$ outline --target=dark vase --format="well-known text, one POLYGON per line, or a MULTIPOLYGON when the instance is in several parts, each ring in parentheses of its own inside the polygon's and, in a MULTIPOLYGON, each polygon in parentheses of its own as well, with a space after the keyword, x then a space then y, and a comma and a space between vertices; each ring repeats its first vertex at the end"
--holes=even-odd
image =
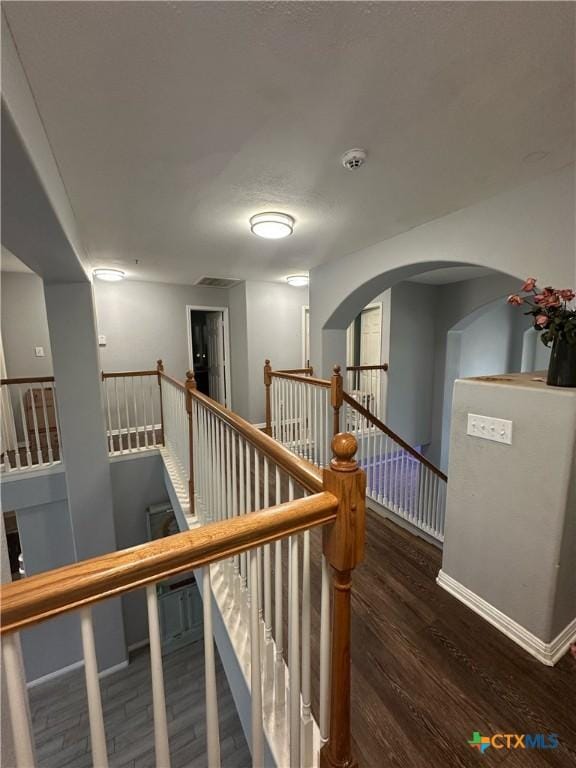
POLYGON ((547 382, 548 385, 561 387, 576 387, 576 344, 571 344, 566 340, 557 336, 554 340, 548 369, 547 382))

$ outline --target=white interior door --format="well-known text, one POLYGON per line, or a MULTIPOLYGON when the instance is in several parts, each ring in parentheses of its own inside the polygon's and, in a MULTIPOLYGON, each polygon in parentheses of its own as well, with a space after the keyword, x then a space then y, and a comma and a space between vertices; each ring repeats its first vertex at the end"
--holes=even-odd
MULTIPOLYGON (((367 366, 380 365, 381 361, 382 323, 382 309, 380 304, 363 310, 360 317, 360 366, 367 366)), ((379 371, 360 371, 360 390, 368 400, 365 404, 376 415, 380 414, 381 392, 381 377, 379 371)))
POLYGON ((223 313, 219 311, 206 313, 207 327, 208 366, 209 392, 210 397, 225 405, 226 403, 226 386, 224 328, 223 313))

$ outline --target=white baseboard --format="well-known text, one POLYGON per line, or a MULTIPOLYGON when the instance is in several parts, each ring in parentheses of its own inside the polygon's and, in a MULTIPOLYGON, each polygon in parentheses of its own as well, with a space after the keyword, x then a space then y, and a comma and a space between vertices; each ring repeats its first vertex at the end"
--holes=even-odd
POLYGON ((562 657, 572 643, 576 641, 576 618, 572 620, 556 638, 549 643, 543 641, 479 596, 448 575, 441 569, 436 580, 438 585, 495 627, 510 639, 545 665, 552 666, 562 657))
MULTIPOLYGON (((26 684, 27 688, 33 688, 44 683, 54 680, 68 673, 84 667, 84 660, 81 660, 72 664, 54 671, 31 681, 26 684)), ((99 678, 103 678, 108 676, 127 667, 130 661, 126 660, 125 661, 101 671, 98 675, 99 678)))

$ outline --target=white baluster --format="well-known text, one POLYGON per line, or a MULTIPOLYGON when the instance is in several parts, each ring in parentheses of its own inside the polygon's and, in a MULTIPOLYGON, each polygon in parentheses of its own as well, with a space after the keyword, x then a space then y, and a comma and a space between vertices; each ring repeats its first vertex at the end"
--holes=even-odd
POLYGON ((326 743, 329 737, 330 697, 330 606, 330 573, 326 557, 322 554, 321 613, 320 642, 320 732, 322 745, 326 743))
POLYGON ((301 719, 300 702, 299 615, 299 556, 298 535, 289 537, 289 615, 288 619, 289 633, 289 662, 288 666, 289 678, 289 713, 290 735, 289 739, 290 749, 290 766, 296 766, 300 765, 300 725, 301 719))
POLYGON ((132 388, 132 397, 134 414, 135 434, 135 449, 138 450, 140 446, 139 423, 137 408, 136 391, 136 377, 132 377, 132 382, 131 380, 132 388))
POLYGON ((46 439, 48 462, 49 464, 53 464, 54 460, 51 436, 46 399, 45 387, 43 382, 40 383, 42 404, 42 409, 44 428, 44 432, 46 439))
MULTIPOLYGON (((25 412, 21 385, 18 385, 18 395, 19 399, 23 433, 25 445, 26 465, 28 467, 32 466, 32 459, 28 433, 28 429, 25 412)), ((32 399, 32 408, 34 408, 33 397, 32 399)))
POLYGON ((2 638, 3 673, 5 678, 16 761, 16 768, 32 768, 36 763, 28 710, 26 687, 22 672, 22 662, 18 645, 18 633, 11 633, 2 638))
MULTIPOLYGON (((282 582, 282 541, 278 539, 275 543, 275 566, 274 570, 275 584, 274 609, 275 613, 274 620, 274 637, 276 648, 275 683, 275 703, 278 708, 284 706, 285 686, 285 674, 283 658, 283 605, 282 582)), ((275 505, 281 504, 281 478, 278 466, 275 467, 275 505)))
POLYGON ((155 744, 155 758, 157 766, 170 768, 170 755, 168 734, 161 646, 157 599, 156 584, 146 586, 150 648, 150 654, 155 744))
POLYGON ((100 690, 92 620, 91 609, 87 607, 80 610, 80 618, 82 642, 84 658, 90 732, 93 765, 98 768, 108 768, 108 763, 105 733, 100 690))
POLYGON ((220 745, 215 662, 212 617, 212 593, 210 577, 210 566, 205 566, 202 570, 204 640, 205 670, 206 725, 207 729, 207 755, 209 768, 218 768, 220 764, 220 745))
POLYGON ((303 534, 302 597, 302 765, 306 768, 312 764, 313 752, 313 724, 311 712, 311 612, 310 591, 310 531, 306 530, 303 534))
POLYGON ((251 672, 251 718, 252 764, 254 768, 261 768, 264 764, 264 740, 262 716, 262 699, 260 639, 258 588, 258 570, 257 553, 251 549, 249 553, 250 565, 250 638, 251 672))

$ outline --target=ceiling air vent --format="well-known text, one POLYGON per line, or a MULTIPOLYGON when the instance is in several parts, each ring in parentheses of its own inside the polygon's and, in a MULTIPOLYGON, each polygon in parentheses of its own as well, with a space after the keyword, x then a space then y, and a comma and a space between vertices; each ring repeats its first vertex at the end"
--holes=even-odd
POLYGON ((240 281, 236 279, 232 279, 215 277, 201 277, 194 285, 200 286, 220 288, 229 288, 237 285, 240 281))

